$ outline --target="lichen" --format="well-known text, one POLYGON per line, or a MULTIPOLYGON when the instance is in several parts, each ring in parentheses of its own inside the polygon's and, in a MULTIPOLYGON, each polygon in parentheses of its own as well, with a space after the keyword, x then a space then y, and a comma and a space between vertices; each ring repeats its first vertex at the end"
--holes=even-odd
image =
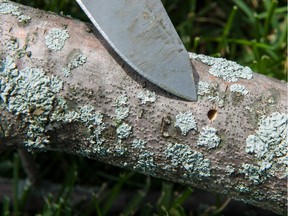
POLYGON ((197 177, 195 178, 209 177, 210 175, 210 160, 208 159, 204 159, 204 158, 203 154, 197 151, 192 150, 191 148, 186 145, 177 143, 173 144, 169 143, 167 148, 164 153, 165 155, 169 160, 171 164, 166 166, 167 169, 176 169, 176 170, 180 167, 186 170, 184 177, 197 177))
POLYGON ((102 121, 103 117, 102 114, 96 112, 94 107, 91 105, 86 105, 82 107, 81 107, 79 111, 80 115, 80 118, 82 122, 86 122, 87 125, 91 124, 95 125, 99 125, 103 123, 102 121))
POLYGON ((71 69, 67 67, 64 67, 61 71, 63 76, 65 77, 69 77, 71 74, 71 69))
POLYGON ((143 150, 139 155, 137 161, 136 166, 135 164, 133 168, 140 171, 150 175, 154 172, 156 168, 156 164, 154 162, 154 153, 143 150))
POLYGON ((128 151, 128 150, 123 144, 121 139, 118 139, 116 144, 112 147, 114 148, 108 148, 107 152, 108 150, 108 153, 112 154, 111 153, 117 156, 124 156, 128 151))
POLYGON ((254 134, 248 136, 246 140, 246 147, 245 149, 246 153, 255 155, 258 160, 258 167, 259 173, 265 173, 269 176, 278 176, 279 178, 283 178, 287 175, 286 170, 288 164, 287 155, 287 149, 288 145, 287 136, 288 131, 287 127, 288 123, 288 115, 279 112, 275 112, 268 116, 264 116, 260 119, 258 128, 254 134))
POLYGON ((10 3, 5 2, 7 1, 4 1, 0 2, 0 14, 11 14, 16 17, 17 17, 19 22, 29 22, 31 19, 31 17, 30 17, 26 15, 25 15, 20 11, 18 6, 10 3))
POLYGON ((218 102, 219 106, 224 106, 222 105, 221 105, 223 98, 221 98, 219 91, 219 87, 217 83, 210 83, 202 81, 199 81, 197 89, 197 93, 200 99, 203 98, 207 98, 209 101, 218 102))
POLYGON ((58 102, 58 105, 55 110, 52 114, 50 118, 52 128, 57 128, 58 123, 60 122, 63 124, 75 122, 81 123, 85 125, 89 130, 91 135, 88 140, 94 145, 91 145, 92 151, 94 153, 98 153, 102 155, 106 153, 102 144, 106 141, 102 136, 102 132, 106 129, 106 125, 103 120, 103 115, 95 110, 95 108, 91 105, 85 105, 76 110, 69 111, 67 108, 66 101, 60 98, 57 98, 58 102), (58 110, 62 110, 61 112, 58 110))
POLYGON ((185 136, 191 129, 197 130, 196 122, 193 113, 189 111, 188 111, 184 113, 180 113, 176 116, 175 127, 179 127, 181 131, 181 134, 185 136))
POLYGON ((54 51, 59 51, 64 47, 65 43, 65 41, 69 38, 69 34, 67 30, 57 29, 59 28, 52 28, 45 37, 45 43, 48 48, 54 51))
POLYGON ((198 86, 197 93, 199 96, 203 96, 207 94, 210 94, 210 84, 208 82, 200 81, 199 80, 198 86))
POLYGON ((233 166, 229 165, 228 164, 225 168, 225 172, 229 175, 231 175, 236 172, 234 171, 236 170, 233 166))
POLYGON ((251 191, 251 189, 246 187, 243 185, 239 185, 235 187, 236 190, 242 193, 247 193, 251 191))
POLYGON ((49 137, 44 134, 47 132, 53 130, 66 123, 79 122, 86 126, 91 135, 90 134, 89 141, 95 145, 91 145, 92 152, 103 154, 105 153, 102 143, 106 140, 100 134, 105 130, 106 126, 103 122, 103 115, 95 111, 94 107, 91 105, 85 105, 75 110, 68 110, 67 103, 64 98, 57 95, 63 87, 63 82, 53 75, 50 77, 46 76, 43 70, 38 68, 26 68, 20 71, 17 68, 12 57, 7 56, 5 60, 1 62, 0 73, 0 96, 7 110, 17 115, 22 117, 24 122, 28 125, 27 134, 25 144, 26 146, 40 148, 45 146, 49 141, 49 137))
POLYGON ((116 120, 120 121, 123 120, 129 116, 129 107, 116 107, 115 110, 116 120))
POLYGON ((253 182, 253 184, 257 185, 266 180, 266 176, 265 173, 261 173, 259 167, 251 164, 245 163, 244 165, 243 163, 241 169, 239 169, 240 173, 246 174, 245 175, 245 177, 249 179, 249 180, 253 182))
POLYGON ((241 94, 242 95, 246 95, 250 92, 247 90, 246 90, 245 86, 238 84, 232 84, 230 87, 230 91, 232 92, 236 92, 241 94))
POLYGON ((72 61, 68 63, 68 66, 63 68, 62 71, 63 76, 66 77, 70 76, 72 70, 80 66, 82 66, 86 63, 87 57, 84 55, 80 53, 76 54, 73 58, 72 61))
POLYGON ((19 47, 19 43, 17 39, 14 38, 6 42, 6 44, 5 44, 8 49, 9 50, 14 51, 18 49, 19 47))
POLYGON ((125 123, 123 123, 118 127, 117 128, 116 132, 119 139, 123 139, 128 138, 131 133, 132 127, 125 123))
MULTIPOLYGON (((146 149, 146 144, 148 143, 144 140, 140 139, 134 139, 132 142, 132 148, 135 150, 139 151, 139 154, 135 162, 136 164, 132 167, 135 169, 146 174, 153 175, 153 173, 155 170, 157 166, 156 165, 154 162, 154 153, 151 152, 146 149)), ((136 152, 134 150, 133 152, 136 156, 136 152)))
POLYGON ((128 97, 127 94, 124 94, 120 95, 120 96, 116 98, 115 105, 117 107, 126 106, 128 101, 128 97))
POLYGON ((147 142, 141 139, 134 139, 132 143, 132 147, 134 148, 141 149, 145 148, 147 142))
POLYGON ((141 104, 154 103, 157 99, 156 93, 154 92, 148 91, 150 90, 145 90, 144 92, 140 92, 138 95, 138 99, 139 99, 141 104))
POLYGON ((130 109, 129 108, 127 103, 128 99, 127 95, 125 94, 124 94, 120 96, 116 99, 115 104, 115 116, 117 121, 120 122, 129 116, 130 109))
POLYGON ((198 146, 203 146, 207 148, 208 149, 216 148, 220 143, 221 141, 221 139, 216 135, 217 131, 215 128, 206 126, 202 128, 202 131, 200 131, 200 135, 198 140, 197 143, 198 146))
POLYGON ((251 79, 253 78, 253 74, 252 70, 248 67, 244 67, 240 65, 235 62, 227 60, 223 58, 218 58, 210 57, 205 55, 192 53, 189 53, 190 58, 192 58, 196 60, 198 60, 209 66, 211 66, 209 70, 209 73, 214 76, 218 77, 230 82, 236 82, 240 79, 238 78, 247 79, 251 79))
POLYGON ((49 142, 49 138, 44 135, 45 128, 49 118, 49 115, 53 107, 53 103, 55 96, 63 87, 63 82, 54 76, 50 77, 46 76, 44 70, 37 68, 26 68, 19 71, 16 66, 14 60, 11 56, 7 56, 5 60, 1 62, 0 79, 0 96, 6 109, 10 112, 22 117, 28 125, 27 136, 27 141, 24 143, 28 146, 32 146, 41 148, 49 142))
POLYGON ((29 56, 31 53, 31 52, 26 50, 27 48, 27 44, 25 43, 20 49, 19 40, 17 38, 11 37, 11 38, 5 41, 5 45, 7 49, 8 49, 11 56, 16 59, 19 59, 26 55, 29 57, 29 56))

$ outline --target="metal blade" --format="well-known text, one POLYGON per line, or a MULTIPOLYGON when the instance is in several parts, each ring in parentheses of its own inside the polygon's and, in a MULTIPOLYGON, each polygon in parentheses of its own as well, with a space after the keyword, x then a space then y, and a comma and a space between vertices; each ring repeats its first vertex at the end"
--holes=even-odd
POLYGON ((171 22, 160 0, 77 0, 78 3, 92 22, 116 52, 135 70, 147 79, 165 90, 185 99, 194 101, 197 100, 196 88, 194 83, 192 66, 187 52, 171 22))

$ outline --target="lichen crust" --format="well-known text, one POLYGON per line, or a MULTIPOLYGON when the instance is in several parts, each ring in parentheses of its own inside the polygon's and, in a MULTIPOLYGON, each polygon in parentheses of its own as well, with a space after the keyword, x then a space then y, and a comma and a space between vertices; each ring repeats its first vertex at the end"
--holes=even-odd
POLYGON ((39 68, 26 68, 19 71, 16 66, 14 60, 11 56, 7 56, 5 60, 1 62, 0 73, 0 97, 2 100, 6 109, 10 112, 22 117, 24 121, 28 123, 27 138, 29 139, 24 143, 28 146, 42 147, 50 141, 47 136, 43 135, 46 128, 45 126, 48 120, 53 107, 53 102, 57 93, 63 88, 63 82, 55 76, 50 77, 46 76, 44 71, 39 68))
POLYGON ((154 153, 146 150, 142 150, 139 155, 136 163, 133 167, 133 168, 142 172, 146 174, 152 175, 155 170, 157 166, 156 165, 154 162, 154 153))
POLYGON ((123 123, 118 127, 117 128, 116 132, 119 139, 124 139, 129 137, 129 136, 132 132, 132 126, 127 125, 129 124, 123 123))
POLYGON ((214 76, 218 77, 230 82, 236 82, 240 79, 238 78, 247 79, 251 79, 253 78, 253 74, 252 70, 248 67, 246 66, 244 67, 240 65, 235 62, 222 58, 217 58, 204 55, 201 54, 189 53, 190 58, 193 59, 198 60, 207 65, 210 66, 209 73, 214 76))
POLYGON ((210 94, 210 84, 208 82, 200 81, 199 80, 197 91, 198 96, 203 96, 207 94, 210 94))
POLYGON ((69 34, 67 30, 64 30, 56 28, 52 28, 45 37, 45 43, 48 48, 54 51, 59 51, 64 47, 65 43, 65 41, 69 38, 69 34))
POLYGON ((221 141, 220 137, 217 136, 217 131, 216 129, 212 127, 207 126, 202 128, 202 131, 200 131, 200 135, 198 140, 197 143, 198 146, 203 146, 207 148, 208 149, 216 148, 220 143, 221 141))
POLYGON ((181 134, 185 136, 191 129, 197 130, 197 127, 195 119, 193 113, 189 111, 187 111, 183 113, 181 112, 177 115, 176 116, 175 127, 176 127, 180 128, 181 132, 181 134))
POLYGON ((1 3, 0 1, 0 14, 11 14, 16 17, 17 17, 19 22, 28 22, 32 19, 30 18, 32 17, 25 15, 20 11, 18 6, 7 2, 6 1, 2 1, 1 3))
POLYGON ((187 145, 175 143, 176 144, 169 143, 167 148, 164 153, 165 155, 169 160, 171 164, 166 166, 167 169, 176 169, 180 167, 186 170, 185 171, 184 177, 194 177, 198 178, 209 177, 210 175, 210 160, 208 159, 204 159, 204 157, 202 153, 193 150, 189 147, 187 145))
POLYGON ((128 106, 128 98, 126 94, 123 94, 116 98, 115 105, 115 117, 118 122, 120 122, 129 116, 130 108, 128 106))
POLYGON ((233 92, 239 93, 244 96, 248 94, 249 92, 250 91, 246 90, 245 86, 244 86, 240 84, 232 84, 230 87, 230 91, 233 92))
POLYGON ((255 133, 248 136, 246 140, 246 145, 245 149, 246 153, 254 155, 257 159, 257 172, 263 177, 261 181, 266 179, 268 177, 275 176, 279 178, 284 178, 288 175, 286 171, 288 164, 287 152, 288 144, 288 115, 283 113, 275 112, 268 116, 262 116, 259 122, 259 126, 255 133))
POLYGON ((141 104, 154 103, 157 99, 156 93, 154 92, 148 91, 150 90, 146 90, 144 91, 139 93, 138 95, 138 99, 139 99, 141 104))
POLYGON ((79 66, 83 66, 86 62, 87 61, 87 57, 84 55, 80 53, 78 53, 78 54, 74 56, 75 57, 71 60, 72 61, 68 63, 67 67, 65 67, 62 69, 62 73, 64 77, 66 77, 70 76, 72 70, 79 67, 79 66))
POLYGON ((144 149, 146 145, 147 142, 145 140, 139 139, 134 139, 132 143, 132 147, 138 149, 144 149))

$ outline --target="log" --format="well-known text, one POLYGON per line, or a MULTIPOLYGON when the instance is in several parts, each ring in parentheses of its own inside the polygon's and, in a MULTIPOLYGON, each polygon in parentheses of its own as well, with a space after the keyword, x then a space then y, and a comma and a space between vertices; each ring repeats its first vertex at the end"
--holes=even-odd
POLYGON ((1 113, 0 118, 0 150, 11 148, 23 148, 32 151, 59 151, 96 159, 102 162, 156 177, 217 193, 286 215, 287 203, 286 191, 287 185, 287 92, 287 83, 254 73, 247 67, 243 67, 234 62, 219 58, 212 58, 204 55, 190 54, 198 91, 198 102, 185 101, 162 90, 134 72, 107 44, 92 25, 71 18, 5 1, 0 1, 0 37, 1 41, 0 54, 1 61, 0 74, 1 113))

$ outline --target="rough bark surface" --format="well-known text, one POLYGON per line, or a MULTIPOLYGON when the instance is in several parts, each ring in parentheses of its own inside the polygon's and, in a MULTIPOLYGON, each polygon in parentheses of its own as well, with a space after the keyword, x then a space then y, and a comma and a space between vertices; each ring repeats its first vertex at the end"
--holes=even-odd
POLYGON ((240 79, 234 83, 212 75, 209 66, 197 60, 192 60, 199 97, 197 102, 184 101, 163 91, 136 74, 114 53, 91 25, 66 17, 15 4, 8 1, 0 1, 0 54, 1 60, 0 81, 0 145, 1 149, 11 146, 43 151, 61 151, 80 155, 146 174, 218 193, 268 209, 280 214, 285 214, 287 201, 286 195, 287 139, 287 84, 255 73, 252 79, 240 79), (233 84, 238 84, 238 90, 232 87, 233 84))

